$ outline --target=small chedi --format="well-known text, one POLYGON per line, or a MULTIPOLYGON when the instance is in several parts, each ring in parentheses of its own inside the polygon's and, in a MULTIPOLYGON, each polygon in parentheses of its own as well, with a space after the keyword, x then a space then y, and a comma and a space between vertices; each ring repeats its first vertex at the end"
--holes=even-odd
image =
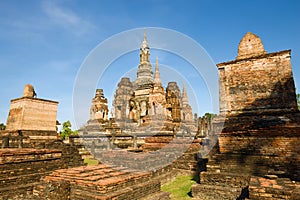
POLYGON ((194 115, 191 107, 189 104, 186 88, 184 85, 182 92, 176 82, 169 82, 165 90, 163 86, 160 77, 158 58, 156 58, 155 71, 153 76, 152 67, 150 60, 150 50, 145 33, 140 49, 140 62, 138 68, 136 80, 132 81, 127 77, 123 77, 119 83, 113 101, 112 119, 108 120, 108 110, 107 99, 104 97, 102 89, 97 89, 96 92, 95 98, 93 98, 90 113, 90 118, 86 129, 88 133, 96 132, 98 125, 98 130, 111 132, 113 125, 115 132, 120 132, 123 130, 130 129, 130 131, 137 130, 143 130, 143 127, 147 127, 151 131, 170 131, 183 129, 187 129, 190 131, 196 132, 197 128, 196 122, 193 118, 194 115))
POLYGON ((56 119, 58 102, 55 101, 36 98, 36 94, 34 89, 32 85, 27 84, 24 89, 23 93, 23 97, 11 100, 9 115, 7 121, 7 125, 6 130, 30 130, 34 131, 35 130, 52 131, 56 132, 56 119))
MULTIPOLYGON (((219 129, 217 153, 208 157, 208 162, 205 169, 200 173, 200 184, 194 185, 192 189, 193 196, 202 199, 243 199, 247 198, 254 199, 299 199, 300 183, 300 114, 297 107, 294 82, 290 60, 291 54, 290 50, 271 53, 267 53, 264 49, 261 39, 256 35, 248 32, 241 40, 238 49, 236 60, 217 64, 219 75, 220 105, 220 115, 214 122, 215 130, 219 129)), ((203 158, 203 162, 207 162, 207 158, 203 158)))
POLYGON ((105 121, 109 120, 108 119, 108 111, 107 98, 104 97, 103 90, 101 89, 97 89, 96 92, 96 94, 92 101, 92 105, 90 111, 90 118, 91 120, 98 119, 105 121))
POLYGON ((9 146, 12 147, 22 146, 27 147, 34 147, 37 145, 43 145, 46 143, 57 140, 57 122, 56 118, 57 114, 58 102, 50 100, 42 99, 35 97, 37 96, 33 86, 28 84, 24 87, 23 96, 20 98, 12 99, 11 101, 9 113, 7 120, 6 130, 2 134, 2 146, 5 147, 9 146))
POLYGON ((0 199, 42 199, 44 195, 36 197, 32 194, 35 186, 40 185, 40 179, 55 170, 60 169, 84 165, 83 160, 78 150, 78 146, 63 143, 58 136, 56 127, 57 123, 56 117, 58 102, 55 101, 36 98, 36 93, 32 85, 28 84, 24 87, 23 97, 11 100, 10 110, 8 117, 6 130, 0 130, 0 142, 1 146, 0 153, 0 199))

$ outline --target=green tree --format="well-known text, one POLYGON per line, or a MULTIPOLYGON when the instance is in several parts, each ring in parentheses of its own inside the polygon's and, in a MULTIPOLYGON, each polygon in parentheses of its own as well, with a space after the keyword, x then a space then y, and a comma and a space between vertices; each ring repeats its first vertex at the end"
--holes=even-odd
POLYGON ((6 125, 3 123, 1 123, 0 126, 0 130, 5 130, 6 129, 6 125))
POLYGON ((71 126, 72 126, 70 121, 69 120, 65 122, 64 121, 62 131, 60 135, 62 139, 65 139, 70 135, 78 134, 78 131, 72 131, 71 126))
POLYGON ((300 94, 298 94, 296 95, 297 99, 298 108, 300 111, 300 94))
POLYGON ((205 113, 204 115, 208 121, 209 122, 211 122, 213 118, 214 118, 218 115, 217 114, 209 113, 205 113))

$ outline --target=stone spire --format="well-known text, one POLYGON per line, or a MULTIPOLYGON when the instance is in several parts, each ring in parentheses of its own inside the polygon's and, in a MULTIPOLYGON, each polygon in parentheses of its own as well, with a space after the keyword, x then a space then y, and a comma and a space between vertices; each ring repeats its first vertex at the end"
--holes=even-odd
POLYGON ((138 68, 137 74, 137 78, 134 82, 134 87, 136 87, 136 88, 141 86, 150 85, 153 83, 153 76, 152 67, 149 60, 150 56, 150 49, 148 45, 146 34, 146 31, 144 31, 144 36, 140 49, 140 62, 138 68))
POLYGON ((192 121, 193 119, 193 112, 191 106, 189 104, 187 94, 186 87, 185 83, 183 86, 181 102, 182 104, 182 111, 181 120, 184 121, 192 121))
POLYGON ((186 86, 184 83, 183 87, 182 96, 182 104, 184 105, 188 105, 189 103, 188 104, 188 99, 186 90, 186 86))
POLYGON ((146 34, 146 30, 144 30, 144 36, 140 49, 140 64, 144 62, 149 63, 150 49, 148 45, 146 34))
POLYGON ((154 84, 161 86, 163 84, 161 82, 159 69, 158 62, 158 57, 156 57, 156 63, 155 68, 154 81, 153 79, 154 84))

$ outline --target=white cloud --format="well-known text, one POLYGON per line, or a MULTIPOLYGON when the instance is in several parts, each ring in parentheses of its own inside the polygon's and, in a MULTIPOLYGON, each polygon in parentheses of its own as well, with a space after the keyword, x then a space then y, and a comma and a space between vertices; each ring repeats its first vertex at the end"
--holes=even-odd
POLYGON ((53 1, 44 1, 43 0, 42 5, 43 10, 50 20, 57 25, 61 26, 66 29, 72 32, 76 35, 79 36, 84 35, 97 28, 96 27, 96 26, 90 22, 85 20, 78 15, 76 13, 69 9, 58 5, 53 1))

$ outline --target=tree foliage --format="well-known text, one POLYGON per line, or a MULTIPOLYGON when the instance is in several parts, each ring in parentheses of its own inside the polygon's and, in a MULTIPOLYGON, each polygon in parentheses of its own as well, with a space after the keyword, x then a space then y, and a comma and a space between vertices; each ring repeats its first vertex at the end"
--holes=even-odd
POLYGON ((0 130, 5 130, 6 129, 6 125, 3 123, 1 123, 0 126, 0 130))
POLYGON ((205 113, 204 115, 209 122, 211 122, 213 118, 214 118, 218 115, 217 114, 209 113, 205 113))
POLYGON ((73 131, 71 128, 71 126, 72 126, 70 121, 69 120, 63 123, 62 131, 60 135, 62 139, 65 139, 71 135, 78 134, 78 133, 77 131, 73 131))

